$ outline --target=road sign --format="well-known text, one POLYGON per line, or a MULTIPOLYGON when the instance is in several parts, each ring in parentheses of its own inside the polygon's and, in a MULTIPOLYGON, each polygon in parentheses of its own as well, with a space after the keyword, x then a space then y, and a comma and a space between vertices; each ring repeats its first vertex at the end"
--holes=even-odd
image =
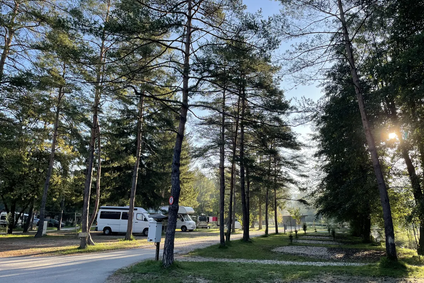
POLYGON ((174 198, 171 196, 170 195, 169 201, 169 205, 172 205, 174 201, 174 198))

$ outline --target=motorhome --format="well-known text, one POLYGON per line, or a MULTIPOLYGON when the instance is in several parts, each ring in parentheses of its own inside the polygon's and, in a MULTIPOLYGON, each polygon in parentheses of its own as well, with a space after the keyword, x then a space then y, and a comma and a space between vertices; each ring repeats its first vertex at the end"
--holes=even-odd
MULTIPOLYGON (((128 218, 129 206, 122 207, 114 206, 101 206, 98 212, 97 216, 97 220, 96 231, 103 231, 103 234, 108 235, 112 233, 125 233, 127 230, 128 222, 128 218)), ((140 233, 147 237, 148 233, 149 222, 155 222, 149 215, 146 210, 140 207, 135 207, 133 217, 133 233, 140 233)))
MULTIPOLYGON (((190 214, 194 214, 194 209, 191 207, 179 206, 179 207, 176 226, 177 229, 181 229, 182 232, 191 231, 195 230, 196 228, 196 222, 191 219, 190 214)), ((166 213, 167 215, 169 206, 163 206, 159 208, 161 209, 160 210, 166 213)))

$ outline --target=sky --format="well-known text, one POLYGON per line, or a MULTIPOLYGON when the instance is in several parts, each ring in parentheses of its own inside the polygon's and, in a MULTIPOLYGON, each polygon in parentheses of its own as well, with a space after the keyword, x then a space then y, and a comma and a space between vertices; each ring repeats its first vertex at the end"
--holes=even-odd
MULTIPOLYGON (((293 86, 293 82, 284 81, 284 79, 280 82, 280 87, 284 90, 286 98, 294 100, 303 97, 305 97, 316 101, 322 96, 321 89, 315 85, 298 85, 295 87, 293 86)), ((264 17, 272 16, 274 14, 279 13, 281 6, 280 1, 274 0, 243 0, 243 2, 247 7, 247 11, 254 13, 261 10, 264 17)), ((304 126, 299 126, 292 128, 298 134, 300 139, 303 140, 310 134, 312 133, 311 127, 306 125, 304 126)), ((283 43, 278 51, 282 53, 288 47, 283 43)))
MULTIPOLYGON (((298 85, 294 87, 293 79, 286 79, 281 80, 280 87, 284 92, 287 99, 295 100, 304 97, 317 101, 321 96, 321 90, 314 85, 298 85)), ((247 7, 247 11, 253 13, 261 10, 264 17, 265 18, 279 12, 281 5, 279 1, 263 0, 243 0, 243 2, 247 7)), ((298 135, 298 140, 306 144, 311 145, 311 141, 308 141, 308 136, 313 133, 310 125, 304 125, 300 126, 292 127, 292 130, 298 135)), ((304 148, 301 153, 307 160, 311 161, 315 148, 304 148)), ((306 170, 312 175, 314 170, 312 166, 316 165, 312 162, 308 162, 306 170)), ((285 44, 283 43, 277 53, 283 53, 289 44, 285 44)), ((312 176, 310 177, 313 179, 319 179, 312 176)), ((292 192, 293 196, 298 192, 292 192)), ((296 102, 292 101, 292 105, 296 102)))
MULTIPOLYGON (((304 85, 298 84, 295 88, 292 79, 283 79, 280 84, 280 86, 284 91, 286 98, 294 100, 303 97, 317 101, 322 96, 321 89, 315 84, 304 85)), ((242 0, 247 7, 247 10, 252 13, 261 10, 265 18, 279 12, 281 5, 279 1, 273 0, 242 0)), ((312 146, 312 148, 305 148, 301 150, 301 154, 309 161, 305 169, 309 171, 310 178, 307 180, 303 180, 305 186, 310 187, 316 186, 316 182, 320 179, 319 172, 314 168, 316 164, 313 160, 312 156, 315 152, 316 148, 312 146)), ((312 144, 308 138, 313 132, 311 125, 300 125, 302 126, 292 127, 292 130, 297 133, 299 140, 304 143, 310 145, 312 144)), ((290 191, 293 199, 302 196, 297 189, 292 188, 290 191)), ((279 53, 283 53, 289 46, 283 43, 279 49, 279 53)), ((289 204, 289 206, 297 205, 294 202, 289 204)))

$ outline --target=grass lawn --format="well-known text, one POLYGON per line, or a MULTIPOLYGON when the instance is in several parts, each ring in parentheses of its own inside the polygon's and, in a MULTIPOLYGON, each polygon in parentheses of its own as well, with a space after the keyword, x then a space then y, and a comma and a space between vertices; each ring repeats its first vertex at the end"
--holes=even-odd
MULTIPOLYGON (((400 249, 399 255, 400 263, 389 262, 384 258, 379 261, 362 266, 319 267, 313 266, 282 265, 228 262, 224 263, 218 262, 188 262, 176 260, 174 265, 167 269, 162 268, 161 262, 146 261, 119 271, 115 276, 125 278, 124 282, 168 282, 172 283, 183 282, 282 282, 302 281, 309 278, 339 276, 343 279, 339 282, 364 282, 366 277, 424 278, 424 268, 422 262, 417 259, 415 252, 411 250, 407 251, 400 249)), ((253 238, 250 242, 246 243, 239 240, 232 241, 230 246, 221 248, 217 245, 191 252, 188 256, 207 257, 211 258, 272 260, 306 262, 321 261, 330 261, 315 258, 277 253, 270 251, 275 248, 289 245, 296 246, 290 243, 288 236, 283 234, 276 235, 272 234, 268 237, 253 238)), ((359 239, 349 238, 349 248, 370 250, 383 248, 360 243, 359 239)))

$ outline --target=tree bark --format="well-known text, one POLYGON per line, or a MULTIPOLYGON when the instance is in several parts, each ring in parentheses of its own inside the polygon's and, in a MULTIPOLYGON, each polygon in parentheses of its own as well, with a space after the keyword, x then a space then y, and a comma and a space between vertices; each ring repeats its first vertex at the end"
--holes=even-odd
POLYGON ((261 230, 262 228, 263 217, 262 212, 262 204, 260 200, 259 203, 259 222, 258 229, 261 230))
POLYGON ((242 238, 245 242, 249 241, 249 234, 248 215, 246 197, 245 181, 245 177, 244 142, 244 130, 245 128, 244 123, 246 108, 245 95, 245 91, 243 88, 242 105, 241 117, 240 132, 240 177, 241 199, 242 206, 243 222, 243 238, 242 238))
MULTIPOLYGON (((91 227, 96 219, 96 217, 100 202, 101 181, 101 143, 100 128, 98 124, 97 127, 97 131, 98 129, 97 136, 98 137, 97 142, 98 153, 97 160, 98 160, 97 164, 97 168, 96 189, 96 197, 93 210, 91 217, 89 221, 88 227, 91 227)), ((90 234, 89 233, 88 238, 88 244, 91 245, 95 245, 95 244, 90 234)))
MULTIPOLYGON (((418 242, 417 253, 420 255, 424 255, 424 195, 420 183, 420 179, 417 174, 414 166, 410 157, 407 142, 406 144, 400 132, 398 138, 400 142, 400 147, 402 156, 405 162, 410 180, 414 198, 416 205, 418 209, 420 222, 419 225, 419 230, 420 232, 418 242)), ((387 98, 386 101, 387 106, 390 110, 390 117, 393 124, 400 128, 399 125, 395 102, 387 98)))
POLYGON ((247 230, 251 226, 249 225, 250 223, 250 177, 249 166, 246 166, 246 202, 247 218, 247 222, 248 223, 244 224, 248 226, 247 230))
POLYGON ((275 233, 277 234, 279 233, 278 228, 278 215, 277 196, 277 162, 275 158, 274 161, 274 177, 273 181, 274 197, 274 209, 275 233))
POLYGON ((225 159, 225 101, 226 97, 225 90, 225 86, 222 97, 222 111, 221 122, 220 145, 220 163, 219 167, 220 171, 220 223, 223 223, 220 226, 220 244, 222 247, 225 246, 224 223, 225 196, 225 169, 224 165, 225 159))
POLYGON ((13 10, 13 14, 11 18, 11 24, 9 28, 6 28, 5 43, 4 45, 2 54, 0 58, 0 84, 1 86, 3 80, 4 74, 4 67, 8 56, 10 51, 10 49, 15 32, 14 28, 13 30, 13 24, 14 26, 15 19, 18 13, 19 3, 18 1, 15 1, 15 5, 13 10))
POLYGON ((143 126, 143 120, 144 98, 144 93, 140 93, 139 103, 138 108, 138 113, 137 134, 137 138, 136 158, 133 171, 132 182, 129 205, 128 220, 127 230, 126 233, 125 240, 132 240, 133 220, 135 201, 136 191, 138 179, 140 159, 141 155, 142 134, 143 126))
MULTIPOLYGON (((40 207, 40 213, 38 229, 35 235, 35 239, 36 238, 42 237, 43 233, 43 229, 44 225, 43 226, 45 215, 45 208, 47 200, 47 194, 49 187, 51 176, 52 174, 55 157, 56 146, 58 131, 60 111, 60 107, 61 101, 64 96, 63 86, 59 86, 58 99, 56 108, 55 119, 53 133, 49 165, 43 191, 42 200, 40 207)), ((63 77, 65 75, 63 72, 63 77)))
POLYGON ((192 0, 188 0, 186 31, 184 46, 185 47, 184 56, 183 84, 182 93, 182 100, 179 125, 175 144, 172 164, 171 183, 172 186, 171 191, 171 195, 173 198, 173 203, 169 205, 168 216, 168 226, 167 226, 162 263, 165 268, 170 267, 174 261, 174 245, 177 216, 179 206, 180 186, 180 164, 182 145, 184 137, 187 117, 188 107, 189 84, 190 72, 190 52, 192 28, 192 0))
MULTIPOLYGON (((228 220, 227 229, 226 242, 230 242, 230 238, 232 227, 234 228, 233 219, 236 217, 233 217, 233 210, 236 211, 233 207, 233 202, 235 191, 235 169, 236 161, 235 163, 237 149, 238 135, 239 120, 240 106, 240 97, 238 98, 237 107, 237 111, 236 115, 235 126, 234 137, 232 147, 232 162, 230 178, 230 190, 229 209, 228 220)), ((224 222, 223 224, 220 225, 224 225, 224 222)))
POLYGON ((33 215, 34 203, 34 199, 32 199, 31 202, 27 219, 26 220, 23 230, 23 233, 29 232, 28 231, 31 226, 31 224, 33 220, 33 215))
POLYGON ((61 196, 61 207, 59 221, 58 230, 61 230, 61 226, 63 219, 63 215, 65 200, 63 193, 62 191, 61 196))
MULTIPOLYGON (((100 104, 101 93, 103 74, 104 62, 106 55, 105 53, 106 51, 105 43, 106 39, 105 29, 103 29, 102 34, 98 65, 96 71, 95 96, 93 108, 92 125, 90 143, 89 145, 86 177, 84 189, 84 194, 81 230, 83 235, 80 239, 80 248, 85 249, 90 242, 90 230, 88 217, 89 215, 89 203, 91 195, 91 191, 93 168, 94 152, 95 146, 96 136, 100 131, 98 130, 99 124, 98 119, 98 115, 100 104)), ((109 18, 109 14, 111 5, 110 0, 107 0, 107 9, 106 13, 105 22, 108 22, 109 18)))
POLYGON ((366 113, 363 96, 363 92, 360 86, 360 82, 356 67, 352 48, 342 3, 342 1, 338 0, 338 6, 340 14, 340 19, 342 26, 343 34, 345 42, 345 49, 347 54, 347 58, 349 63, 354 87, 358 102, 362 122, 366 137, 369 152, 370 152, 379 190, 381 203, 383 211, 383 215, 385 231, 386 249, 387 257, 392 260, 397 260, 394 232, 392 217, 388 194, 379 160, 377 151, 366 113))
MULTIPOLYGON (((265 236, 268 236, 269 234, 269 184, 271 182, 268 182, 268 184, 266 186, 265 205, 265 236)), ((270 174, 271 170, 271 155, 269 156, 268 167, 268 174, 270 174)), ((268 178, 270 178, 269 175, 268 178)))
MULTIPOLYGON (((274 211, 275 229, 275 233, 277 234, 279 233, 278 228, 278 215, 277 198, 277 192, 276 187, 274 187, 274 211)), ((273 185, 275 186, 275 184, 273 185)))

